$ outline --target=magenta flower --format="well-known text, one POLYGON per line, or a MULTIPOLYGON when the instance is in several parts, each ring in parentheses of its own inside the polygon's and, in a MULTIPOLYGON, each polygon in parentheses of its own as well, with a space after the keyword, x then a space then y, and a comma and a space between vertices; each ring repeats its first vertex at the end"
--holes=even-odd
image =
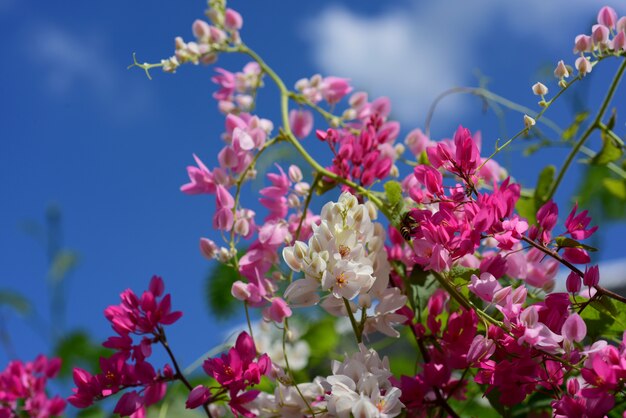
POLYGON ((577 240, 581 240, 589 238, 598 228, 598 226, 595 226, 589 229, 587 229, 590 222, 592 218, 587 216, 588 211, 586 209, 577 215, 576 216, 576 212, 578 208, 578 204, 576 203, 567 218, 565 222, 565 226, 568 232, 573 238, 577 240))
POLYGON ((260 383, 260 377, 268 372, 271 367, 271 362, 267 354, 263 354, 257 361, 254 361, 257 353, 252 339, 246 332, 242 332, 237 339, 235 346, 230 349, 227 353, 218 358, 210 358, 205 361, 203 365, 204 372, 213 377, 223 386, 236 391, 243 389, 250 385, 260 383))

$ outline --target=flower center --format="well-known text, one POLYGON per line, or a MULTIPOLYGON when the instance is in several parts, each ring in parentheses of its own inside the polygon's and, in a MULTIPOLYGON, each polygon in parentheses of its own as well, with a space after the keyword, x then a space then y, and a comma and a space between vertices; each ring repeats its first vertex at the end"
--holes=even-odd
POLYGON ((347 282, 347 280, 344 273, 340 273, 336 278, 336 283, 339 288, 342 288, 347 282))
POLYGON ((344 245, 340 245, 339 248, 339 254, 340 254, 342 258, 344 258, 350 254, 350 248, 344 245))

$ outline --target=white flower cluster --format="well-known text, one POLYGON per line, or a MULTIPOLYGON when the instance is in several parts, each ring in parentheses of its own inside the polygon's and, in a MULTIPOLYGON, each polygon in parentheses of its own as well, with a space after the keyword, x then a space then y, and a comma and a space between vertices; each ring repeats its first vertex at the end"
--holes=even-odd
MULTIPOLYGON (((344 192, 337 202, 329 202, 322 208, 320 224, 313 227, 313 235, 307 244, 297 240, 294 245, 283 250, 283 257, 290 268, 296 272, 304 272, 304 278, 295 281, 285 290, 285 299, 293 306, 310 306, 320 302, 319 288, 330 293, 322 302, 322 306, 333 315, 346 315, 343 298, 351 301, 358 297, 358 306, 369 308, 372 297, 381 297, 387 288, 390 268, 384 248, 385 232, 382 224, 372 221, 378 214, 372 203, 359 204, 357 198, 349 193, 344 192)), ((353 303, 353 308, 358 307, 353 303)))
POLYGON ((401 390, 392 386, 389 380, 391 374, 387 357, 381 359, 373 349, 368 349, 360 343, 359 351, 341 362, 334 361, 332 368, 334 374, 325 378, 318 377, 311 383, 298 384, 297 388, 280 383, 273 394, 262 393, 249 405, 262 416, 280 416, 286 418, 310 417, 312 409, 318 418, 348 418, 352 416, 362 418, 391 418, 399 415, 404 405, 400 402, 401 390))
POLYGON ((389 380, 391 376, 387 356, 381 360, 378 354, 372 349, 366 349, 364 345, 360 343, 359 347, 360 351, 347 358, 341 363, 337 361, 333 361, 333 375, 322 381, 321 385, 325 388, 328 416, 343 418, 349 418, 351 413, 353 417, 373 418, 390 418, 399 415, 404 405, 400 402, 401 390, 392 386, 389 380))

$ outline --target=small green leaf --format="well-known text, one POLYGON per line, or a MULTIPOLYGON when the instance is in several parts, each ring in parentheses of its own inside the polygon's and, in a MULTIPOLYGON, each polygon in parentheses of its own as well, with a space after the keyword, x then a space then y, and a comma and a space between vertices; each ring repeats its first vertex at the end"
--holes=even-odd
POLYGON ((449 273, 449 277, 451 277, 455 284, 464 284, 470 281, 472 275, 480 275, 480 270, 478 269, 471 268, 460 266, 455 266, 451 268, 449 273))
POLYGON ((558 247, 563 248, 580 248, 594 252, 598 250, 593 247, 581 243, 571 238, 567 237, 559 236, 555 240, 558 247))
POLYGON ((7 306, 11 308, 16 312, 22 315, 27 315, 31 312, 32 308, 30 301, 20 293, 10 290, 0 290, 0 306, 7 306))
MULTIPOLYGON (((626 327, 626 310, 619 306, 610 299, 605 297, 600 299, 593 300, 586 309, 582 312, 581 316, 585 321, 588 331, 588 336, 593 339, 601 337, 605 339, 612 338, 621 338, 626 327)), ((577 300, 580 304, 582 298, 583 304, 587 300, 578 296, 577 300)))
POLYGON ((79 260, 79 256, 77 252, 70 250, 62 250, 56 255, 51 265, 49 270, 48 275, 50 279, 53 283, 57 283, 63 280, 78 264, 79 260))
POLYGON ((516 209, 519 215, 527 220, 530 224, 534 224, 536 221, 535 216, 536 218, 536 211, 535 198, 522 195, 518 200, 516 204, 516 209))
POLYGON ((402 203, 403 199, 402 192, 402 188, 400 183, 396 181, 387 181, 384 185, 386 196, 389 203, 392 207, 396 206, 401 203, 402 203))
POLYGON ((603 178, 602 181, 603 185, 606 189, 608 191, 614 196, 622 200, 626 200, 626 184, 623 180, 611 178, 603 178))
POLYGON ((617 144, 614 139, 609 136, 606 132, 602 131, 601 136, 603 142, 603 146, 599 153, 594 156, 591 160, 591 164, 598 165, 605 165, 611 162, 618 160, 623 154, 620 144, 617 144))
POLYGON ((589 112, 587 111, 576 114, 575 118, 572 124, 567 128, 563 131, 562 138, 565 142, 566 141, 573 139, 576 135, 582 123, 589 117, 589 112))
POLYGON ((547 200, 548 194, 552 185, 556 171, 556 167, 553 165, 547 165, 541 172, 538 179, 534 197, 535 201, 535 209, 539 209, 547 200))

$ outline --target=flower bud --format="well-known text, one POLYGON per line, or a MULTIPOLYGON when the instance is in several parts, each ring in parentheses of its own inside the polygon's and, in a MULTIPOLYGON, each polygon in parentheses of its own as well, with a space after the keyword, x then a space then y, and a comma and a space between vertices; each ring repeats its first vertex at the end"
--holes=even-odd
POLYGON ((192 25, 192 32, 199 42, 205 42, 209 39, 210 35, 210 27, 208 23, 202 20, 196 19, 192 25))
POLYGON ((211 240, 207 238, 201 238, 200 241, 200 250, 203 256, 208 259, 210 260, 216 257, 217 251, 217 246, 214 241, 211 240))
POLYGON ((299 198, 296 194, 292 193, 287 197, 287 203, 288 207, 293 208, 297 208, 300 206, 300 202, 299 198))
POLYGON ((474 338, 470 346, 469 350, 467 354, 467 361, 469 365, 473 364, 482 360, 486 360, 494 353, 496 348, 493 340, 486 338, 478 333, 474 338))
POLYGON ((586 286, 591 287, 598 285, 599 281, 599 267, 596 265, 589 268, 587 268, 584 274, 583 280, 583 284, 586 286))
POLYGON ((612 49, 616 52, 620 52, 626 50, 626 34, 624 31, 620 31, 613 39, 612 44, 612 49))
POLYGON ((298 182, 294 187, 294 191, 298 194, 302 196, 303 196, 307 195, 310 189, 310 185, 308 183, 304 182, 298 182))
POLYGON ((222 263, 226 263, 231 259, 231 255, 229 250, 225 247, 221 247, 218 252, 216 258, 222 263))
POLYGON ((228 30, 233 31, 237 31, 241 29, 243 25, 243 19, 241 15, 236 11, 232 9, 228 8, 225 13, 224 18, 224 27, 228 30))
POLYGON ((592 71, 592 67, 591 63, 587 57, 581 56, 576 60, 575 65, 580 74, 584 76, 592 71))
POLYGON ((356 110, 352 108, 349 108, 345 110, 342 115, 342 119, 347 120, 353 120, 357 118, 357 114, 356 110))
POLYGON ((221 100, 218 103, 218 109, 221 113, 225 114, 229 114, 233 112, 236 108, 235 104, 231 101, 221 100))
POLYGON ((249 220, 242 218, 240 218, 235 221, 234 228, 235 233, 243 237, 245 237, 249 234, 250 230, 249 220))
POLYGON ((609 28, 615 28, 617 20, 617 15, 616 11, 612 8, 608 6, 603 6, 600 10, 597 17, 598 23, 605 26, 609 28))
POLYGON ((592 48, 592 44, 591 37, 587 35, 581 34, 582 35, 578 35, 575 39, 575 46, 573 51, 574 53, 578 53, 591 52, 592 48))
POLYGON ((524 115, 524 124, 527 130, 528 129, 529 129, 536 124, 536 120, 531 117, 527 115, 524 115))
POLYGON ((618 21, 616 27, 618 32, 626 32, 626 16, 622 16, 618 21))
POLYGON ((566 66, 565 65, 563 60, 560 60, 557 65, 554 71, 554 76, 560 79, 569 77, 569 72, 566 66))
POLYGON ((247 284, 241 281, 236 281, 232 284, 231 291, 232 296, 241 301, 246 301, 251 295, 247 284))
POLYGON ((580 389, 580 384, 577 378, 572 378, 567 381, 567 391, 570 396, 574 396, 577 395, 580 389))
POLYGON ((581 280, 578 274, 573 271, 571 271, 566 280, 566 288, 569 293, 574 293, 574 294, 579 292, 581 288, 581 280))
POLYGON ((309 135, 313 127, 314 120, 313 115, 310 111, 301 109, 292 109, 289 113, 289 120, 293 134, 299 139, 303 139, 309 135))
POLYGON ((592 30, 592 34, 591 36, 594 47, 605 48, 608 43, 610 32, 606 26, 602 25, 594 25, 592 30))
POLYGON ((532 90, 535 95, 542 96, 547 94, 548 93, 548 89, 545 85, 540 82, 538 82, 532 86, 532 90))
POLYGON ((288 174, 289 178, 293 183, 297 183, 301 181, 302 181, 303 177, 302 171, 299 167, 295 165, 291 165, 288 170, 288 174))

